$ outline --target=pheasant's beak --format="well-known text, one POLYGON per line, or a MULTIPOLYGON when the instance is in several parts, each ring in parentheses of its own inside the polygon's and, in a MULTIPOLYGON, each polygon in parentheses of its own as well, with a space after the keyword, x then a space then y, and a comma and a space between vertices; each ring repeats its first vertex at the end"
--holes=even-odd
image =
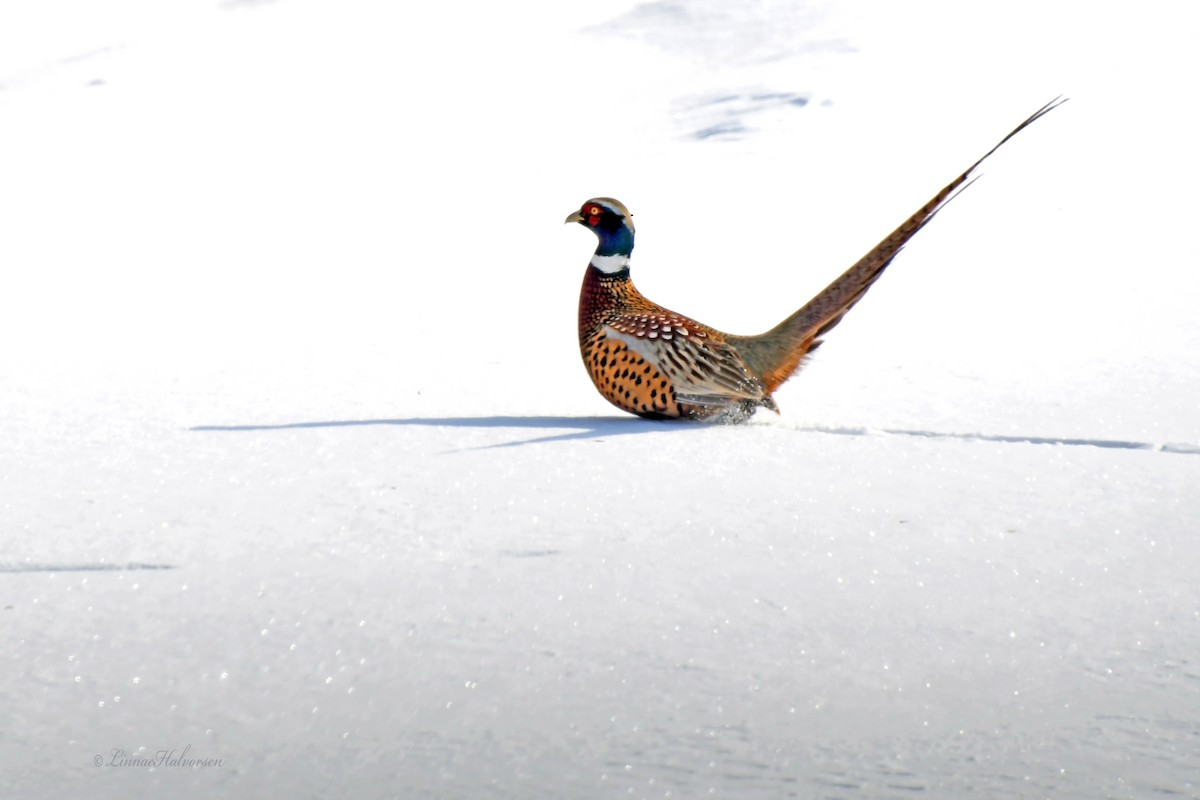
POLYGON ((576 211, 567 216, 563 224, 576 223, 583 223, 583 218, 580 213, 576 211))

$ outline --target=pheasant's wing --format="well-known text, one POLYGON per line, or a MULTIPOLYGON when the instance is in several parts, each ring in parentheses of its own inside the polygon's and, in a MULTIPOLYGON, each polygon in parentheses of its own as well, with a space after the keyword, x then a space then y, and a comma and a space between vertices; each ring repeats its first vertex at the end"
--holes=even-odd
POLYGON ((751 373, 737 351, 724 341, 720 333, 685 317, 671 313, 649 312, 642 314, 630 311, 611 320, 605 330, 606 335, 624 342, 628 348, 654 364, 672 382, 677 402, 705 406, 726 406, 739 401, 761 402, 767 394, 763 383, 751 373))

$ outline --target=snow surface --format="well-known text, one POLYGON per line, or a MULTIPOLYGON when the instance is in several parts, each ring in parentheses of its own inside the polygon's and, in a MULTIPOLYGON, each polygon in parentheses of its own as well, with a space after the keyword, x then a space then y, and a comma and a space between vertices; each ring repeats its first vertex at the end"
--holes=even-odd
POLYGON ((1197 250, 1196 4, 952 3, 697 2, 466 4, 12 0, 0 8, 0 571, 0 797, 228 797, 569 798, 650 797, 1200 798, 1200 279, 1197 250), (912 243, 801 375, 776 395, 783 412, 736 427, 654 423, 619 415, 595 393, 577 359, 574 304, 592 237, 560 220, 590 195, 617 195, 638 217, 635 279, 649 297, 729 331, 761 331, 793 311, 1031 111, 1061 92, 1072 99, 996 153, 977 182, 912 243), (209 765, 135 766, 162 751, 209 765))

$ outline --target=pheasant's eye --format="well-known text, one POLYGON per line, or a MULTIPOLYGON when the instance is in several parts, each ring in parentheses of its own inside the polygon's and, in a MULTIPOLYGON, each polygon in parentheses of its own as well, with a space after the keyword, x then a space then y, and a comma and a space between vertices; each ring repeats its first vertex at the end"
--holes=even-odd
POLYGON ((601 209, 597 206, 591 206, 588 210, 588 216, 599 216, 601 213, 601 209))

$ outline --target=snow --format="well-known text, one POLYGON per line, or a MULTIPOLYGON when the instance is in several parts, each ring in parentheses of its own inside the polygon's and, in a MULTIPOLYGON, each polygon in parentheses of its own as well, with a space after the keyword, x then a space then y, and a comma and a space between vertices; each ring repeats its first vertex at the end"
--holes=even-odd
POLYGON ((1200 797, 1200 542, 1200 276, 1193 253, 1198 125, 1189 106, 1198 10, 1165 1, 1130 9, 1018 0, 988 12, 959 3, 676 3, 469 5, 285 2, 8 2, 0 12, 0 410, 0 611, 4 624, 0 788, 2 797, 910 797, 1200 797), (649 297, 727 331, 762 331, 793 311, 1029 113, 1062 91, 1072 99, 1005 146, 904 253, 777 399, 782 410, 740 426, 674 425, 621 416, 596 394, 577 359, 574 302, 594 241, 560 220, 588 196, 618 196, 637 216, 634 278, 649 297))

